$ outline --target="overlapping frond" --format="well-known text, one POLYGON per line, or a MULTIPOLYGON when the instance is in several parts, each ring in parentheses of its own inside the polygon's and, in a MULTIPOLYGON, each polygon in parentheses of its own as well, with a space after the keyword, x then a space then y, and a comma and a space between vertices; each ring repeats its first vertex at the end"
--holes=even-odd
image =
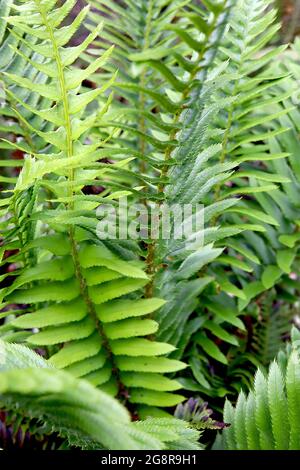
MULTIPOLYGON (((194 345, 189 351, 189 360, 195 381, 183 382, 189 388, 222 395, 226 392, 223 381, 216 376, 212 377, 208 367, 210 361, 227 365, 239 348, 239 342, 236 335, 244 334, 245 327, 240 317, 250 300, 272 284, 267 285, 269 274, 273 275, 273 264, 280 263, 280 272, 290 273, 292 260, 286 250, 281 250, 275 235, 277 227, 281 224, 277 213, 270 212, 264 201, 266 193, 274 194, 280 190, 280 185, 288 188, 289 178, 275 167, 267 167, 268 162, 281 162, 289 153, 271 149, 271 139, 286 130, 287 126, 277 127, 276 121, 292 110, 279 108, 289 92, 278 93, 277 85, 286 79, 286 73, 271 73, 270 65, 273 59, 284 50, 284 46, 267 53, 259 53, 279 28, 274 22, 276 11, 267 9, 268 13, 264 18, 261 13, 269 7, 269 2, 261 1, 240 2, 229 10, 229 28, 222 40, 225 47, 219 47, 211 73, 206 66, 196 73, 203 81, 194 87, 189 104, 180 122, 182 129, 177 132, 178 145, 175 150, 170 152, 171 160, 175 163, 167 173, 169 180, 165 183, 167 203, 183 203, 203 204, 205 208, 199 210, 204 220, 204 229, 200 237, 204 245, 189 252, 185 247, 186 240, 181 244, 176 240, 156 248, 157 264, 163 263, 164 268, 155 276, 158 295, 170 301, 155 315, 160 324, 158 335, 159 339, 174 343, 179 349, 171 354, 180 359, 191 338, 194 345), (275 107, 274 113, 269 111, 271 105, 275 107), (266 143, 258 146, 263 139, 266 143)), ((240 373, 237 365, 236 380, 240 380, 240 373)), ((234 385, 235 372, 229 370, 234 385)), ((281 234, 286 230, 286 226, 280 226, 281 234)), ((219 27, 222 32, 222 21, 219 27)))
POLYGON ((132 423, 128 411, 116 400, 97 389, 87 381, 76 379, 66 372, 59 371, 39 356, 23 346, 8 344, 0 341, 0 403, 8 409, 15 409, 21 416, 25 413, 27 417, 36 419, 43 424, 44 432, 56 432, 72 446, 88 449, 108 449, 112 450, 145 449, 150 450, 179 448, 197 450, 201 447, 197 443, 199 432, 190 428, 185 422, 177 419, 164 419, 154 418, 142 422, 132 423))
MULTIPOLYGON (((294 95, 300 67, 292 56, 282 64, 273 63, 285 53, 286 46, 266 48, 277 32, 276 13, 270 0, 202 1, 139 0, 92 0, 72 21, 69 16, 76 0, 20 0, 0 2, 1 98, 0 121, 1 187, 5 187, 0 200, 1 251, 0 334, 6 343, 23 342, 44 352, 49 370, 34 370, 1 373, 0 390, 8 404, 16 397, 31 417, 55 418, 50 409, 57 393, 71 422, 63 424, 61 414, 53 426, 73 443, 86 447, 131 448, 196 448, 196 433, 172 420, 131 423, 119 402, 120 418, 100 413, 100 408, 116 402, 102 392, 114 395, 142 418, 160 413, 151 407, 171 407, 185 399, 178 390, 220 397, 252 384, 252 369, 273 359, 289 331, 293 308, 282 309, 282 301, 295 302, 297 295, 299 232, 299 115, 294 95), (167 239, 147 236, 130 240, 100 239, 98 231, 101 209, 115 208, 125 195, 130 205, 140 202, 145 210, 192 207, 188 219, 172 221, 167 239), (93 420, 79 399, 81 394, 90 394, 93 402, 85 404, 98 410, 93 420), (80 45, 71 45, 72 39, 82 25, 88 30, 80 45), (30 379, 30 393, 37 392, 36 408, 32 406, 25 388, 26 373, 30 379), (108 444, 107 418, 114 420, 116 440, 108 444), (79 429, 73 405, 79 409, 84 429, 79 429), (198 228, 186 234, 187 225, 198 228), (127 441, 122 435, 127 424, 127 441), (17 376, 15 390, 10 384, 17 376)), ((235 410, 227 403, 225 420, 234 424, 226 432, 227 445, 235 448, 284 447, 291 445, 279 431, 285 402, 289 400, 279 366, 272 364, 268 380, 260 372, 257 408, 269 416, 247 419, 256 407, 256 392, 240 396, 235 410), (276 412, 273 392, 282 397, 280 411, 276 412), (273 422, 267 430, 267 418, 273 422), (260 426, 267 434, 259 435, 260 426)))
POLYGON ((96 50, 107 50, 108 44, 113 43, 115 47, 110 59, 100 74, 93 76, 94 81, 101 84, 118 68, 118 76, 112 87, 116 97, 107 117, 106 125, 118 128, 119 132, 112 141, 120 153, 130 151, 135 153, 139 161, 136 167, 142 174, 147 170, 160 178, 150 186, 148 198, 154 193, 158 198, 162 186, 166 181, 167 166, 172 165, 171 153, 176 145, 176 134, 181 127, 180 116, 186 105, 187 98, 197 81, 196 74, 202 67, 202 62, 206 51, 211 45, 210 39, 213 35, 222 13, 226 7, 225 2, 218 2, 214 5, 206 1, 201 8, 191 2, 149 1, 134 2, 128 1, 118 3, 99 0, 89 2, 93 7, 90 13, 87 27, 93 30, 100 20, 102 14, 106 17, 104 29, 99 38, 94 41, 93 46, 84 57, 91 64, 96 50))
POLYGON ((227 449, 238 450, 257 450, 261 449, 268 450, 294 450, 299 449, 299 414, 300 410, 299 397, 299 355, 295 348, 289 355, 286 370, 282 370, 275 360, 270 366, 267 378, 260 369, 256 372, 254 387, 246 396, 242 391, 239 396, 235 408, 226 400, 224 411, 224 420, 229 423, 230 427, 224 430, 224 441, 227 449))

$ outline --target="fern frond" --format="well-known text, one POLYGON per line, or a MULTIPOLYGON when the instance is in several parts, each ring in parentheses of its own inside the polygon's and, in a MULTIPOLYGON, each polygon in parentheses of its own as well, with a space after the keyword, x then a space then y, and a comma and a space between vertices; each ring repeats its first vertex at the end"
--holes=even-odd
POLYGON ((184 422, 174 419, 153 419, 131 424, 129 414, 123 406, 108 395, 98 390, 86 381, 77 379, 65 372, 56 370, 46 361, 39 356, 23 346, 15 345, 9 345, 0 341, 0 362, 1 366, 0 379, 0 402, 7 408, 15 408, 17 404, 18 413, 44 422, 44 427, 56 432, 61 436, 69 440, 70 444, 86 448, 104 447, 108 449, 155 449, 170 448, 174 445, 184 449, 198 450, 199 446, 197 442, 199 435, 197 431, 190 429, 184 422))
POLYGON ((253 339, 253 348, 255 353, 263 365, 268 365, 276 356, 278 352, 282 347, 284 339, 288 337, 291 329, 291 323, 294 313, 292 308, 283 304, 274 298, 274 294, 271 293, 267 298, 262 299, 261 306, 257 321, 254 326, 253 339))
MULTIPOLYGON (((51 349, 51 363, 67 370, 76 377, 82 377, 112 394, 134 402, 155 405, 173 406, 182 400, 183 396, 169 392, 181 387, 177 382, 165 379, 160 386, 157 380, 152 384, 152 374, 157 379, 157 374, 170 372, 185 367, 183 363, 162 357, 172 350, 172 346, 146 338, 158 329, 157 323, 141 317, 156 310, 163 303, 158 299, 141 299, 141 289, 148 281, 147 275, 135 261, 126 261, 105 246, 95 236, 97 221, 91 212, 98 204, 80 199, 84 186, 96 184, 97 178, 114 170, 114 165, 96 163, 100 156, 98 149, 103 143, 86 143, 85 135, 96 121, 98 111, 85 115, 85 109, 105 88, 93 92, 83 90, 82 83, 104 64, 111 53, 110 49, 84 69, 73 68, 73 63, 99 31, 100 26, 86 40, 83 48, 75 49, 66 45, 84 20, 89 8, 84 9, 72 23, 66 26, 60 26, 73 2, 60 6, 37 0, 17 7, 18 14, 6 18, 19 36, 19 40, 40 57, 39 63, 17 50, 30 66, 47 78, 43 84, 17 73, 5 72, 4 79, 23 90, 54 102, 50 108, 32 108, 11 89, 9 93, 18 103, 18 116, 32 134, 38 136, 42 143, 40 153, 32 149, 33 159, 28 156, 15 186, 14 197, 20 197, 36 183, 40 198, 45 199, 45 190, 65 199, 64 203, 56 203, 46 212, 37 208, 30 217, 33 223, 42 224, 44 233, 36 233, 33 239, 25 240, 25 246, 19 246, 20 253, 35 257, 30 265, 23 264, 21 276, 1 292, 4 305, 27 304, 29 308, 18 318, 11 317, 1 329, 5 339, 13 342, 15 335, 22 334, 30 344, 51 349), (34 113, 50 123, 49 130, 41 130, 27 118, 24 109, 34 113), (130 382, 130 392, 125 385, 129 371, 147 372, 142 385, 130 382), (56 232, 59 226, 67 251, 62 250, 61 242, 56 232), (27 42, 24 33, 35 40, 27 42), (33 334, 34 325, 38 325, 39 331, 33 334)), ((110 182, 118 184, 118 176, 114 175, 110 182)), ((17 313, 9 308, 5 316, 17 313)), ((115 197, 110 193, 108 201, 115 197)))
POLYGON ((298 352, 294 348, 289 353, 287 366, 284 373, 275 360, 269 367, 268 377, 264 376, 262 372, 258 370, 255 377, 254 390, 249 393, 247 398, 241 393, 235 409, 228 401, 224 410, 224 419, 232 425, 223 431, 226 448, 231 449, 240 449, 263 450, 274 449, 278 450, 299 449, 299 437, 298 426, 300 409, 297 397, 299 386, 299 369, 300 365, 298 352), (242 411, 238 408, 243 396, 244 405, 242 411))
MULTIPOLYGON (((119 128, 123 135, 115 140, 121 154, 128 147, 137 151, 140 162, 140 169, 143 174, 147 167, 147 160, 150 164, 150 171, 154 171, 165 178, 167 166, 172 164, 171 153, 176 143, 176 134, 181 127, 180 116, 186 104, 187 96, 197 82, 197 74, 202 66, 201 62, 210 44, 211 38, 221 15, 225 8, 223 2, 218 3, 218 7, 211 10, 201 9, 189 2, 158 2, 154 0, 150 2, 141 1, 135 4, 126 1, 120 4, 98 0, 89 2, 95 9, 90 12, 87 27, 92 30, 99 24, 100 14, 106 17, 105 25, 100 37, 94 41, 94 46, 105 51, 109 42, 116 45, 109 61, 101 73, 92 77, 98 84, 106 80, 106 72, 110 78, 113 69, 118 68, 118 77, 112 87, 121 99, 113 104, 108 117, 112 126, 119 128)), ((85 58, 90 64, 93 60, 95 50, 93 47, 85 58)), ((152 192, 160 189, 152 187, 152 192)))

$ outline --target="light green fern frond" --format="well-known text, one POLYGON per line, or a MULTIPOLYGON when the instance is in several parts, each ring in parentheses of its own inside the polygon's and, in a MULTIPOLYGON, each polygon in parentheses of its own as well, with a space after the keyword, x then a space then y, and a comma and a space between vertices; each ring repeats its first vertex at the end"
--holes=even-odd
POLYGON ((62 437, 67 439, 71 445, 86 448, 104 448, 113 450, 144 449, 151 449, 178 448, 198 450, 199 446, 197 442, 200 433, 191 429, 182 421, 175 419, 153 419, 145 422, 131 423, 128 411, 117 401, 106 394, 97 389, 85 380, 78 380, 68 373, 54 369, 49 363, 23 346, 7 344, 0 341, 0 403, 7 409, 17 409, 20 416, 24 414, 28 417, 35 418, 44 423, 44 428, 57 433, 62 437))
MULTIPOLYGON (((104 89, 84 91, 81 84, 104 64, 112 50, 105 53, 84 69, 74 68, 73 63, 99 32, 100 25, 80 47, 67 47, 68 42, 82 23, 89 8, 84 9, 72 23, 66 26, 60 26, 73 4, 73 0, 55 8, 55 3, 33 0, 14 7, 19 14, 7 17, 7 21, 20 36, 20 41, 42 58, 38 63, 28 56, 22 56, 31 66, 47 77, 46 83, 33 82, 21 74, 4 72, 5 80, 25 90, 32 92, 53 102, 50 108, 29 108, 29 104, 10 90, 10 94, 18 101, 18 115, 33 135, 39 136, 42 152, 30 151, 34 158, 28 156, 20 174, 11 200, 12 204, 35 184, 42 202, 49 199, 46 191, 50 192, 51 206, 46 210, 38 205, 29 212, 22 207, 22 226, 27 227, 28 221, 37 222, 40 230, 35 232, 33 239, 25 239, 25 244, 17 242, 17 247, 24 256, 28 255, 33 261, 20 264, 21 274, 9 287, 2 289, 3 306, 26 304, 27 308, 21 312, 11 307, 2 315, 10 318, 0 329, 6 341, 14 341, 20 336, 32 345, 42 346, 49 350, 51 363, 65 369, 76 377, 82 377, 112 394, 135 403, 168 406, 176 405, 184 397, 170 392, 180 388, 180 384, 161 375, 186 367, 183 363, 163 357, 173 350, 173 346, 148 339, 159 327, 155 321, 143 317, 160 307, 163 302, 159 299, 143 299, 141 288, 149 281, 142 264, 136 260, 125 260, 100 242, 96 236, 97 218, 95 209, 103 199, 96 197, 94 202, 82 192, 84 187, 95 184, 103 175, 103 184, 109 188, 109 201, 114 198, 112 187, 120 181, 114 170, 119 168, 119 162, 114 165, 100 163, 102 142, 90 143, 86 137, 97 118, 99 110, 85 114, 85 109, 104 89), (32 124, 23 113, 25 108, 52 124, 51 130, 42 130, 32 124), (34 41, 25 42, 24 34, 34 37, 34 41), (138 376, 132 381, 132 372, 139 372, 138 376), (112 173, 114 178, 104 176, 112 173)), ((16 227, 17 236, 21 232, 16 227)))
POLYGON ((291 450, 299 449, 299 419, 300 407, 299 398, 300 376, 300 365, 298 352, 293 348, 289 355, 286 369, 283 373, 277 362, 273 362, 270 366, 267 378, 260 370, 257 371, 253 390, 246 396, 241 392, 235 408, 227 401, 224 410, 224 420, 230 424, 230 428, 223 430, 226 449, 253 450, 291 450))

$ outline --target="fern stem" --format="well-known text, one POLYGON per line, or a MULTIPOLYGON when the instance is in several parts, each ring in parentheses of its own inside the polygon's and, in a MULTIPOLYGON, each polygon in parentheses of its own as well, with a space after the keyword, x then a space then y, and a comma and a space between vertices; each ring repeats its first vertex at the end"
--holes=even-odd
MULTIPOLYGON (((227 149, 229 141, 231 128, 233 123, 233 116, 235 108, 235 101, 230 106, 228 111, 226 129, 223 137, 222 144, 222 150, 220 156, 220 160, 219 158, 220 163, 224 163, 226 157, 227 149)), ((240 47, 241 53, 240 60, 239 60, 237 69, 236 71, 238 77, 243 63, 243 52, 246 48, 246 41, 243 41, 243 43, 240 47)), ((234 84, 232 92, 232 97, 236 97, 240 81, 241 80, 237 79, 234 84)), ((215 202, 219 199, 221 188, 221 183, 218 183, 215 190, 215 202)), ((244 31, 244 38, 248 38, 249 29, 249 25, 253 24, 250 19, 244 31)), ((217 220, 216 216, 213 220, 214 224, 217 220)))
POLYGON ((29 132, 28 133, 28 128, 24 123, 19 117, 19 114, 16 107, 16 103, 12 98, 8 98, 8 101, 11 107, 11 109, 15 112, 16 116, 16 118, 20 127, 23 131, 24 132, 24 136, 23 136, 25 140, 33 152, 36 152, 36 149, 32 138, 29 132))
MULTIPOLYGON (((29 264, 28 252, 24 252, 23 250, 24 246, 24 243, 21 231, 21 227, 19 223, 18 215, 17 214, 15 205, 15 201, 13 201, 12 208, 13 219, 16 227, 18 228, 17 232, 17 236, 19 240, 20 244, 20 249, 22 253, 23 263, 24 263, 24 267, 28 266, 29 264)), ((14 194, 14 198, 16 197, 14 194)))
POLYGON ((147 244, 147 252, 146 263, 147 267, 146 271, 147 273, 150 277, 150 281, 145 287, 145 298, 149 298, 153 297, 153 277, 155 273, 155 259, 154 261, 155 253, 155 244, 154 242, 147 244))
MULTIPOLYGON (((72 130, 69 107, 68 99, 63 67, 61 60, 60 55, 52 26, 47 20, 47 16, 39 0, 35 0, 39 7, 41 15, 50 38, 53 49, 58 73, 58 77, 60 86, 61 93, 61 97, 63 104, 63 108, 66 134, 67 154, 68 157, 71 157, 73 153, 72 130)), ((74 172, 73 168, 70 168, 69 173, 69 180, 73 182, 74 176, 74 172)), ((69 189, 70 195, 73 195, 73 190, 71 186, 69 189)), ((74 205, 71 201, 70 206, 74 205)))
MULTIPOLYGON (((150 281, 145 287, 145 297, 149 298, 153 297, 153 276, 155 271, 154 266, 155 246, 155 242, 147 243, 146 270, 147 274, 150 276, 150 281)), ((142 51, 144 51, 149 48, 150 44, 150 40, 152 17, 154 4, 154 0, 150 0, 149 3, 146 19, 145 35, 143 44, 142 51)), ((144 88, 146 84, 147 67, 145 64, 141 74, 140 83, 140 87, 144 88)), ((141 111, 144 111, 146 104, 145 94, 142 92, 140 92, 139 97, 139 107, 141 111)), ((141 113, 141 117, 139 123, 139 129, 144 135, 146 132, 146 122, 145 118, 141 113)), ((140 152, 144 156, 146 148, 144 136, 140 136, 140 152)), ((144 160, 141 160, 140 167, 141 173, 145 172, 145 164, 144 160)), ((147 201, 145 199, 144 203, 146 208, 148 206, 147 201)))

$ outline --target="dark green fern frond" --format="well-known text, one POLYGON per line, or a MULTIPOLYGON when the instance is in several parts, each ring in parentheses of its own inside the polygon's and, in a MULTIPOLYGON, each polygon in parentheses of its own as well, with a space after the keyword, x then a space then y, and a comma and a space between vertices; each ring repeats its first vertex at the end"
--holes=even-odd
MULTIPOLYGON (((89 51, 91 57, 85 56, 86 60, 91 61, 96 50, 106 50, 109 43, 116 45, 108 64, 104 67, 110 77, 114 70, 118 68, 118 77, 112 88, 120 99, 115 101, 107 117, 111 121, 111 125, 121 130, 114 140, 115 144, 119 149, 120 154, 128 149, 133 150, 140 161, 140 171, 144 173, 149 164, 149 171, 156 170, 156 175, 161 174, 160 182, 152 188, 152 192, 161 189, 168 165, 172 163, 171 154, 176 144, 176 135, 181 127, 180 116, 186 105, 187 97, 197 82, 197 73, 202 67, 202 61, 207 50, 219 19, 225 7, 224 2, 220 2, 211 10, 197 7, 190 2, 165 2, 149 1, 116 3, 99 0, 90 2, 95 9, 88 15, 92 26, 86 25, 92 30, 99 22, 102 14, 106 17, 104 29, 89 51)), ((105 72, 92 77, 98 84, 106 80, 105 72)))
POLYGON ((297 40, 291 53, 283 46, 273 46, 278 29, 272 0, 224 0, 195 2, 191 0, 91 0, 74 16, 77 0, 0 0, 0 49, 3 58, 0 68, 0 183, 2 192, 0 202, 0 404, 5 413, 5 436, 12 434, 11 444, 25 443, 30 429, 43 446, 45 435, 63 448, 102 449, 199 450, 199 429, 224 428, 224 423, 215 423, 205 401, 188 398, 202 396, 214 410, 220 410, 225 396, 238 399, 235 410, 227 400, 224 435, 228 448, 298 448, 296 416, 298 334, 290 326, 296 323, 299 292, 299 143, 300 119, 297 96, 299 73, 297 40), (253 386, 253 370, 268 366, 277 354, 278 362, 271 365, 268 379, 260 371, 248 398, 243 391, 253 386), (86 28, 83 40, 73 42, 81 28, 86 28), (125 216, 119 212, 120 206, 129 210, 125 216), (103 238, 103 222, 108 230, 103 238), (285 344, 291 334, 292 345, 285 344))
MULTIPOLYGON (((236 373, 230 365, 239 350, 239 340, 245 333, 245 326, 240 318, 249 301, 263 290, 265 279, 276 260, 285 258, 275 251, 280 248, 276 239, 276 229, 279 224, 276 213, 271 215, 263 201, 266 192, 275 193, 279 184, 287 185, 289 180, 274 168, 265 172, 264 161, 278 161, 288 155, 284 151, 272 152, 270 145, 256 145, 260 140, 274 137, 286 128, 277 129, 276 120, 288 113, 288 109, 268 113, 270 103, 281 104, 286 97, 286 93, 276 93, 278 83, 283 82, 287 74, 271 75, 269 62, 285 48, 277 49, 257 60, 257 54, 278 29, 274 24, 275 14, 271 9, 266 18, 261 18, 261 12, 269 7, 269 2, 254 1, 246 3, 239 3, 229 10, 230 30, 226 32, 222 42, 229 47, 219 49, 214 57, 214 67, 198 71, 198 77, 205 77, 201 84, 195 86, 196 100, 192 100, 180 121, 182 128, 177 134, 178 145, 170 155, 175 164, 167 171, 168 180, 164 185, 167 203, 183 203, 204 204, 201 214, 204 220, 204 230, 199 233, 201 243, 191 251, 186 250, 185 242, 171 239, 166 243, 154 243, 154 266, 163 266, 156 274, 154 283, 156 295, 169 300, 156 314, 155 319, 161 324, 157 336, 161 340, 170 342, 179 348, 171 355, 179 359, 189 344, 187 354, 194 378, 181 379, 189 390, 224 396, 228 386, 237 389, 240 371, 237 363, 236 373), (222 374, 227 374, 228 380, 222 380, 222 374), (256 106, 257 100, 262 103, 261 107, 256 106), (266 270, 261 269, 264 263, 266 270)), ((290 273, 290 266, 284 266, 283 272, 290 273)), ((247 381, 251 381, 251 372, 246 371, 247 381)), ((211 51, 207 51, 207 61, 211 56, 211 51)), ((251 355, 245 360, 252 361, 251 355)))

